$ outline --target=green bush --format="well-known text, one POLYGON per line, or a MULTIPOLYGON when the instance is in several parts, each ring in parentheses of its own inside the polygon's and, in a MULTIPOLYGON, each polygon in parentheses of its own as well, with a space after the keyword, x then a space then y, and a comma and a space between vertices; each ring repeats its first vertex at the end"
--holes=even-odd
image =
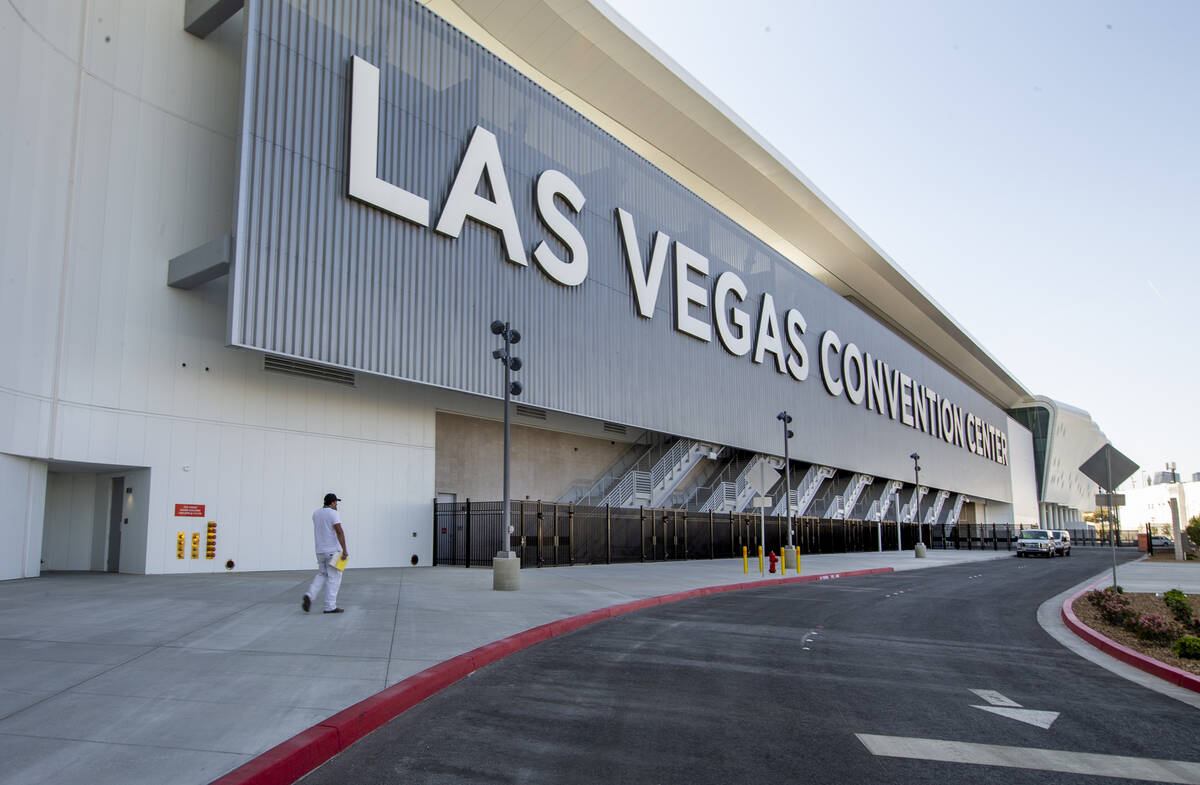
POLYGON ((1177 621, 1184 624, 1190 624, 1194 615, 1186 596, 1180 589, 1173 589, 1164 593, 1162 600, 1177 621))
POLYGON ((1172 650, 1178 657, 1185 658, 1200 659, 1200 637, 1188 635, 1176 640, 1172 646, 1172 650))

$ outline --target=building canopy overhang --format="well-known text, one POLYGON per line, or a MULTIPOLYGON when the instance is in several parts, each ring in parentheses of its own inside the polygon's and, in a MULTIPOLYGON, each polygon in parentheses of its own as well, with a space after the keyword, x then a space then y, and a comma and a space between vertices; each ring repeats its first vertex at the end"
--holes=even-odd
POLYGON ((1030 397, 1030 392, 891 259, 825 197, 789 160, 606 4, 584 0, 527 0, 519 3, 490 0, 427 0, 426 5, 639 153, 829 287, 880 320, 997 405, 1007 409, 1030 397))

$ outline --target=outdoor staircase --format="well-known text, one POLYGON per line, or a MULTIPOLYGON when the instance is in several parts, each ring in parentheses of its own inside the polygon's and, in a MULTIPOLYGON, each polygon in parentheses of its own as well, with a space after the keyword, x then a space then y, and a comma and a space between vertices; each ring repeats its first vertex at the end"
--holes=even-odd
POLYGON ((963 504, 968 500, 966 496, 960 493, 956 495, 955 500, 947 517, 946 524, 952 526, 957 525, 963 504))
POLYGON ((914 521, 920 500, 930 490, 926 487, 921 487, 915 490, 909 502, 902 507, 900 521, 906 523, 912 523, 914 521))
POLYGON ((853 510, 863 490, 875 481, 873 476, 862 474, 854 474, 843 494, 835 496, 823 517, 832 520, 845 520, 849 512, 853 510))
POLYGON ((728 478, 721 477, 713 487, 710 495, 700 508, 701 513, 710 511, 720 513, 744 510, 758 493, 755 483, 761 476, 765 476, 768 488, 778 481, 779 474, 771 461, 778 460, 761 454, 757 454, 742 466, 733 466, 729 468, 738 470, 737 474, 728 478))
POLYGON ((724 448, 709 443, 686 439, 677 439, 662 455, 649 454, 626 473, 616 485, 598 501, 597 506, 632 507, 643 505, 653 507, 661 506, 700 460, 717 457, 724 448))
POLYGON ((923 523, 927 524, 931 524, 935 523, 946 500, 950 495, 949 491, 942 490, 937 492, 934 502, 926 512, 923 523))
POLYGON ((831 478, 836 474, 836 470, 830 467, 815 465, 811 465, 795 490, 790 490, 782 496, 771 514, 777 516, 787 514, 787 506, 789 502, 794 516, 798 517, 803 516, 819 489, 824 480, 831 478))
POLYGON ((879 500, 873 502, 865 520, 876 522, 883 520, 886 516, 895 495, 903 486, 903 482, 892 480, 887 483, 879 500))

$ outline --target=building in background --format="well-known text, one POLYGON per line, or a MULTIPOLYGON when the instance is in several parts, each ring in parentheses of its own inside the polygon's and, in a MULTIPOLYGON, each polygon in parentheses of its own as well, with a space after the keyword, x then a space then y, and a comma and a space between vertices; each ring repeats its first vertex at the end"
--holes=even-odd
POLYGON ((1097 487, 1077 469, 1107 443, 1107 439, 1087 412, 1043 396, 1036 396, 1029 401, 1013 409, 1011 414, 1032 433, 1040 519, 1044 527, 1056 529, 1081 527, 1083 511, 1093 510, 1097 487))
POLYGON ((1190 519, 1200 515, 1200 474, 1192 474, 1190 481, 1186 481, 1170 464, 1165 471, 1141 472, 1121 488, 1126 504, 1118 508, 1118 520, 1123 531, 1132 529, 1143 532, 1151 525, 1153 533, 1174 538, 1174 523, 1185 529, 1190 519))
POLYGON ((606 6, 571 2, 356 0, 332 3, 141 0, 108 6, 16 0, 0 5, 0 46, 8 74, 0 172, 7 184, 1 252, 0 486, 7 501, 0 578, 35 576, 43 569, 157 573, 308 568, 312 561, 308 516, 328 490, 338 493, 357 567, 432 563, 432 501, 500 498, 501 384, 489 322, 507 319, 525 335, 514 451, 514 497, 581 502, 745 509, 749 475, 768 476, 773 503, 820 517, 925 522, 1068 523, 1081 504, 1070 462, 1099 432, 1083 412, 1032 395, 772 147, 606 6), (793 414, 791 488, 783 488, 779 410, 793 414), (921 453, 921 487, 914 487, 911 452, 921 453))

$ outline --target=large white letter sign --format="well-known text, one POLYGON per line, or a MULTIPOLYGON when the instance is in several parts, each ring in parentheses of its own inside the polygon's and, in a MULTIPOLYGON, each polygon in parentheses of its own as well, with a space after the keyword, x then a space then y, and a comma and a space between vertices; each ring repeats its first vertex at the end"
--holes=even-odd
POLYGON ((470 217, 501 232, 508 259, 520 265, 528 265, 512 201, 495 135, 480 126, 476 126, 453 183, 435 230, 456 239, 461 232, 465 218, 470 217), (489 200, 476 193, 481 179, 486 176, 493 199, 489 200))
POLYGON ((839 356, 841 351, 841 340, 833 330, 828 330, 823 333, 820 344, 820 351, 819 362, 824 384, 828 392, 835 397, 843 394, 844 386, 840 378, 834 378, 831 373, 831 369, 839 366, 837 360, 830 361, 829 352, 832 351, 835 357, 839 356))
POLYGON ((711 326, 708 320, 700 320, 691 314, 689 305, 694 304, 702 308, 708 308, 708 289, 692 282, 688 276, 688 270, 694 271, 707 278, 709 270, 709 260, 694 250, 676 241, 674 245, 675 253, 676 325, 676 329, 706 342, 711 341, 711 326))
POLYGON ((377 170, 378 158, 380 73, 378 68, 359 57, 353 56, 352 63, 349 171, 348 195, 422 226, 429 226, 429 201, 378 178, 377 170))
POLYGON ((744 301, 747 294, 747 287, 737 274, 731 271, 725 271, 719 276, 715 285, 714 296, 715 320, 719 339, 724 347, 735 356, 743 356, 750 351, 752 340, 749 314, 735 306, 730 306, 727 302, 727 297, 732 294, 739 303, 744 301))
POLYGON ((571 256, 570 262, 560 259, 550 248, 545 241, 540 242, 533 253, 535 261, 553 280, 566 286, 577 286, 586 279, 589 262, 587 249, 582 233, 556 207, 555 196, 560 195, 577 214, 581 211, 585 203, 585 198, 579 188, 564 173, 554 170, 547 170, 538 177, 536 189, 536 202, 538 215, 550 230, 567 248, 571 256))
POLYGON ((797 310, 789 309, 785 316, 786 330, 789 344, 793 352, 787 359, 787 366, 789 374, 795 379, 802 382, 807 379, 809 371, 809 360, 807 350, 802 337, 807 328, 807 324, 802 314, 797 310))
POLYGON ((645 318, 652 318, 663 274, 670 237, 658 230, 655 234, 651 251, 651 259, 649 269, 645 268, 639 246, 632 216, 621 208, 616 208, 619 226, 628 267, 634 288, 635 297, 639 315, 645 318))
POLYGON ((785 369, 784 352, 773 297, 768 293, 763 293, 753 361, 758 364, 763 364, 767 352, 774 354, 777 372, 783 373, 785 369))

